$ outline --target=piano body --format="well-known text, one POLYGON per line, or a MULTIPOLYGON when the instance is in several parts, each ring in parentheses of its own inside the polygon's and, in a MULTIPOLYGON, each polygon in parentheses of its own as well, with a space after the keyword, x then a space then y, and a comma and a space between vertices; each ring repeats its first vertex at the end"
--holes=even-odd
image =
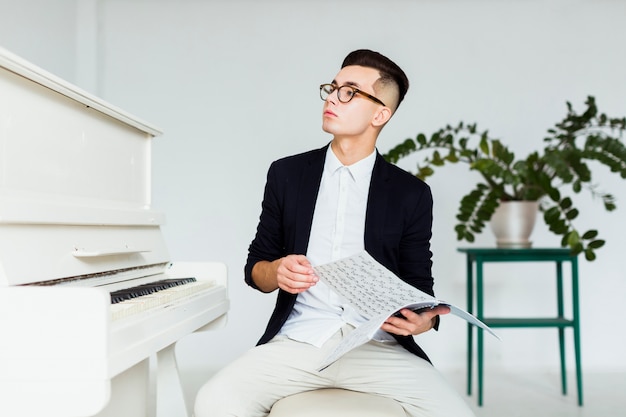
POLYGON ((159 130, 0 48, 0 415, 9 417, 28 416, 114 416, 118 417, 156 415, 178 416, 190 415, 178 378, 174 349, 176 341, 193 332, 223 325, 229 306, 226 265, 218 262, 172 263, 160 229, 165 216, 151 207, 151 141, 159 130), (113 304, 112 294, 126 294, 113 304), (165 282, 157 292, 154 282, 165 282))

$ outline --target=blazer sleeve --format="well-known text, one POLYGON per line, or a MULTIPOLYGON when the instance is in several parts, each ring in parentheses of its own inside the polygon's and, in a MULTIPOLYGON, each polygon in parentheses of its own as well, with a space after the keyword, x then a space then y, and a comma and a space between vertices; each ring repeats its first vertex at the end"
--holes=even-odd
POLYGON ((244 270, 246 283, 255 289, 259 289, 253 280, 251 274, 253 266, 258 262, 264 260, 270 262, 286 255, 284 240, 284 235, 282 231, 281 210, 280 200, 281 200, 279 183, 277 171, 278 170, 276 161, 269 166, 259 222, 257 228, 256 234, 249 247, 247 260, 244 270))
POLYGON ((430 249, 430 242, 432 235, 432 211, 433 203, 431 191, 427 185, 423 183, 416 192, 413 198, 409 200, 410 204, 406 209, 406 222, 403 234, 399 244, 399 276, 411 285, 429 294, 434 295, 433 287, 434 281, 432 274, 432 253, 430 249))

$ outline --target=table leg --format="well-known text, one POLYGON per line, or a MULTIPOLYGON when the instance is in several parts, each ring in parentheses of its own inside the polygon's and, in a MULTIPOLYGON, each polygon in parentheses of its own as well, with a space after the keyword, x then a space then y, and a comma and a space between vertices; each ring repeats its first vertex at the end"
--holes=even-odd
MULTIPOLYGON (((473 325, 467 322, 467 388, 467 394, 471 396, 472 388, 472 374, 473 352, 473 325)), ((473 268, 471 256, 467 254, 466 267, 467 287, 466 291, 467 297, 467 311, 472 315, 473 305, 473 268)))
MULTIPOLYGON (((560 362, 562 392, 562 394, 566 396, 567 392, 566 364, 565 361, 565 339, 564 337, 565 327, 558 327, 560 362)), ((563 292, 563 281, 562 264, 561 260, 556 262, 557 284, 557 306, 558 318, 561 319, 564 317, 563 292)))
POLYGON ((578 393, 578 402, 579 406, 583 406, 583 392, 582 379, 581 358, 580 337, 579 304, 578 270, 578 265, 577 258, 575 257, 571 260, 572 272, 573 317, 574 326, 573 324, 576 370, 577 387, 578 393))
MULTIPOLYGON (((477 330, 477 350, 478 358, 477 365, 478 371, 478 405, 482 407, 483 401, 483 330, 479 327, 477 330)), ((476 316, 479 320, 483 321, 483 264, 481 259, 476 259, 476 273, 477 277, 476 292, 476 302, 477 312, 476 316)))

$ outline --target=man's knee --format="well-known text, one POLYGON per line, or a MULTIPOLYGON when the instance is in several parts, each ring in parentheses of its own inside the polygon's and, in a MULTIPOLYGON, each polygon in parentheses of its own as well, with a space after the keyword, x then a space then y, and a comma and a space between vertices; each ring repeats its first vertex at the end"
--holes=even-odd
POLYGON ((242 404, 235 397, 236 393, 229 384, 223 384, 214 379, 211 379, 201 387, 196 396, 194 407, 194 417, 224 416, 235 415, 233 407, 242 404))

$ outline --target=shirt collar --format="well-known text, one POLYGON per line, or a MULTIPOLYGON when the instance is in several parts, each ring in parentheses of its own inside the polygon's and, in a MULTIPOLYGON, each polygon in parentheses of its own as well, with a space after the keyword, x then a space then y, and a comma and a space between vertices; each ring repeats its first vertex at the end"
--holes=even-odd
MULTIPOLYGON (((369 180, 376 160, 376 149, 370 154, 370 155, 351 165, 346 167, 355 181, 359 182, 359 180, 369 180)), ((331 175, 335 173, 344 166, 339 160, 334 153, 331 146, 329 145, 327 150, 325 162, 325 168, 326 173, 331 175)))

